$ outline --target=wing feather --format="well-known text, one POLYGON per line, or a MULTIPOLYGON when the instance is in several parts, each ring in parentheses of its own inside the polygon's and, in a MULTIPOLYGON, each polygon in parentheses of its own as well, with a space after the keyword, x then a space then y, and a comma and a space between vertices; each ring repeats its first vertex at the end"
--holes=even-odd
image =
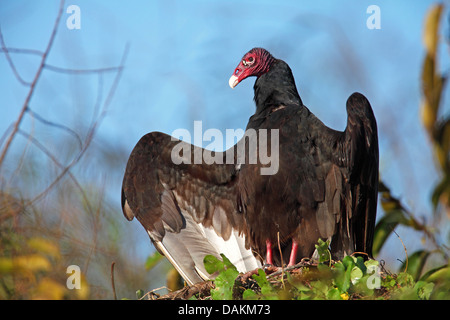
POLYGON ((245 223, 242 214, 238 212, 237 172, 234 164, 226 164, 225 158, 226 152, 216 155, 224 159, 223 164, 192 164, 173 161, 173 151, 185 150, 182 156, 186 162, 194 159, 195 152, 204 152, 201 148, 182 142, 162 133, 153 132, 142 137, 133 150, 128 161, 122 188, 122 206, 125 217, 130 220, 134 217, 143 225, 158 250, 166 256, 187 282, 191 284, 204 280, 209 276, 203 266, 203 259, 206 254, 211 254, 220 258, 220 251, 225 247, 221 242, 231 240, 231 248, 229 254, 234 254, 236 263, 244 259, 253 261, 247 265, 256 266, 256 260, 248 249, 243 245, 245 241, 242 235, 245 229, 245 223))

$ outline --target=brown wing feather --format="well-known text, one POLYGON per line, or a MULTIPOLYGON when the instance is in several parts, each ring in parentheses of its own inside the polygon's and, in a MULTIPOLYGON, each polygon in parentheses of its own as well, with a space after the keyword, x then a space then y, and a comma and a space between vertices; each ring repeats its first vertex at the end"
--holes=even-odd
POLYGON ((376 215, 378 191, 379 167, 379 154, 378 145, 377 126, 374 114, 369 102, 362 94, 354 93, 349 98, 347 102, 347 110, 349 117, 349 121, 356 124, 347 127, 346 134, 346 139, 350 154, 349 161, 350 185, 351 186, 353 215, 352 214, 353 236, 355 244, 355 251, 360 252, 364 252, 372 257, 372 247, 376 215))
MULTIPOLYGON (((179 155, 193 161, 195 153, 205 151, 200 148, 158 132, 153 132, 142 137, 133 150, 128 161, 122 187, 122 206, 125 217, 131 221, 135 216, 145 228, 158 251, 164 254, 189 285, 212 278, 206 271, 203 264, 204 255, 211 254, 219 258, 223 252, 240 271, 245 272, 257 268, 260 264, 246 246, 242 235, 246 228, 242 215, 238 210, 237 174, 234 164, 189 164, 180 163, 178 158, 172 159, 173 150, 180 151, 179 155)), ((215 159, 222 159, 226 163, 226 152, 215 154, 215 159)))
POLYGON ((340 167, 344 183, 340 191, 342 204, 338 229, 332 240, 332 250, 338 258, 342 258, 345 254, 351 254, 355 252, 363 252, 371 257, 377 206, 379 160, 378 147, 377 124, 369 101, 361 93, 353 93, 347 101, 347 110, 348 116, 347 127, 336 146, 334 160, 340 167))
POLYGON ((179 232, 184 222, 180 210, 191 214, 195 221, 207 227, 213 227, 217 234, 226 240, 229 236, 232 228, 238 229, 242 228, 242 216, 237 212, 236 195, 236 171, 234 165, 229 164, 175 164, 172 160, 172 151, 175 146, 181 144, 186 144, 189 154, 183 156, 191 157, 192 163, 194 159, 194 152, 204 151, 200 148, 174 139, 168 135, 158 132, 152 132, 142 137, 133 150, 128 161, 122 187, 122 206, 126 217, 130 220, 130 213, 126 209, 127 205, 133 214, 152 235, 154 239, 161 240, 166 232, 163 227, 164 223, 175 232, 179 232))

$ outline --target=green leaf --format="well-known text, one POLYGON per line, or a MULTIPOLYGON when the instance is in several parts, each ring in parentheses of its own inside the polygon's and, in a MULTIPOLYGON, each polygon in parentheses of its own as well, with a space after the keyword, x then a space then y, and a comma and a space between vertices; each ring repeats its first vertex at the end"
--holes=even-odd
POLYGON ((204 262, 205 270, 210 274, 214 274, 212 273, 223 271, 224 269, 224 263, 221 261, 216 257, 212 255, 207 255, 204 257, 203 264, 204 262))
POLYGON ((367 268, 365 264, 364 258, 363 258, 360 256, 358 256, 355 262, 355 264, 363 273, 364 275, 366 272, 367 268))
POLYGON ((355 266, 351 271, 350 277, 351 279, 352 284, 354 285, 359 282, 359 281, 363 276, 364 274, 362 270, 357 266, 355 266))
POLYGON ((257 281, 258 286, 260 287, 263 298, 268 299, 278 299, 278 297, 277 293, 268 280, 265 273, 262 269, 258 269, 258 274, 253 274, 252 278, 257 281))
POLYGON ((337 288, 333 288, 328 291, 327 296, 326 294, 327 299, 332 300, 342 300, 342 298, 341 294, 342 294, 337 288))
POLYGON ((345 256, 342 262, 344 265, 346 269, 346 270, 350 268, 351 269, 355 266, 356 258, 355 258, 351 256, 345 256))
POLYGON ((414 285, 414 279, 410 274, 405 272, 402 272, 397 275, 397 279, 396 279, 398 284, 403 287, 410 287, 414 285))
POLYGON ((153 254, 148 257, 145 263, 145 266, 146 270, 151 270, 160 260, 164 258, 163 254, 162 256, 158 251, 155 251, 153 254))
POLYGON ((432 292, 435 285, 431 282, 419 281, 415 284, 414 288, 419 298, 420 299, 424 300, 428 300, 430 297, 432 292))
POLYGON ((224 266, 227 268, 230 268, 236 271, 237 271, 237 270, 236 266, 232 264, 230 260, 223 254, 220 254, 222 258, 224 266))
POLYGON ((239 274, 239 272, 231 268, 229 268, 219 273, 219 274, 214 281, 215 285, 215 289, 211 290, 211 297, 215 300, 229 300, 233 299, 233 291, 235 280, 239 274))
POLYGON ((137 299, 141 299, 144 295, 144 291, 142 289, 138 289, 136 292, 136 297, 137 299))
POLYGON ((331 254, 329 250, 329 245, 330 241, 329 240, 325 241, 318 239, 318 244, 315 245, 319 258, 319 263, 323 263, 331 260, 331 254))
POLYGON ((207 255, 205 256, 203 261, 205 268, 206 271, 211 274, 223 271, 227 269, 232 269, 236 271, 237 271, 237 269, 224 254, 220 254, 222 258, 222 260, 221 260, 216 257, 212 255, 207 255))
POLYGON ((448 265, 444 265, 430 270, 422 276, 420 280, 425 281, 433 282, 442 280, 450 282, 450 266, 448 265))
POLYGON ((286 275, 288 282, 291 285, 295 288, 300 292, 303 292, 310 291, 310 288, 303 283, 302 281, 298 281, 293 278, 290 273, 287 272, 286 275))
POLYGON ((434 188, 431 199, 433 206, 434 211, 435 213, 439 203, 439 202, 442 198, 443 195, 447 195, 450 194, 450 176, 447 172, 442 179, 434 188))
POLYGON ((315 281, 311 282, 311 285, 315 294, 313 298, 316 299, 326 299, 328 295, 329 290, 329 285, 323 281, 319 280, 317 281, 315 281))
POLYGON ((407 220, 403 212, 403 211, 397 209, 393 210, 386 211, 385 208, 385 215, 380 219, 376 225, 375 229, 373 242, 373 246, 372 250, 374 255, 378 254, 386 241, 396 227, 401 223, 407 220))
POLYGON ((217 300, 229 300, 233 299, 233 292, 235 281, 239 274, 236 268, 225 255, 221 254, 222 260, 212 255, 206 255, 204 258, 204 265, 207 272, 211 274, 218 273, 214 281, 215 285, 215 289, 211 289, 211 295, 212 299, 217 300))
MULTIPOLYGON (((425 265, 426 261, 430 254, 430 252, 425 250, 420 250, 416 252, 415 252, 410 256, 408 258, 408 265, 407 272, 412 276, 414 280, 418 280, 420 277, 422 273, 424 265, 425 265)), ((406 266, 406 261, 405 261, 400 268, 400 270, 405 270, 406 266)))
POLYGON ((255 300, 259 297, 257 293, 250 289, 246 289, 243 293, 242 296, 243 300, 255 300))
POLYGON ((233 299, 233 291, 235 280, 239 274, 236 268, 225 255, 221 254, 222 261, 216 257, 212 255, 206 255, 204 258, 204 265, 207 272, 211 274, 218 273, 214 281, 215 285, 215 289, 211 290, 211 295, 212 299, 217 300, 229 300, 233 299))
POLYGON ((366 261, 365 260, 364 264, 368 270, 369 269, 372 267, 378 267, 379 265, 379 261, 377 260, 371 259, 366 261))

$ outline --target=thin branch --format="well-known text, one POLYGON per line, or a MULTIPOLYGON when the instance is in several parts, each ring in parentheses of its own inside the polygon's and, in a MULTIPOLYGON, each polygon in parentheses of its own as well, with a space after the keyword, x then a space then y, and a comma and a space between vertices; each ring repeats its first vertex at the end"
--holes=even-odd
POLYGON ((187 300, 193 296, 199 294, 199 296, 210 296, 210 290, 216 287, 213 281, 206 281, 204 282, 197 283, 191 286, 187 286, 179 290, 171 292, 156 299, 159 300, 187 300))
MULTIPOLYGON (((8 53, 32 54, 33 55, 43 56, 44 52, 37 50, 33 49, 13 48, 5 46, 2 35, 0 29, 0 42, 2 46, 0 49, 0 52, 4 53, 12 69, 19 81, 25 85, 31 85, 31 83, 26 82, 22 80, 17 71, 8 53)), ((122 68, 121 66, 117 67, 110 67, 90 69, 83 69, 65 68, 56 66, 49 64, 44 64, 44 68, 54 72, 72 74, 87 74, 98 73, 115 72, 122 68)))
POLYGON ((20 83, 26 86, 30 86, 32 84, 31 83, 24 80, 22 78, 18 72, 9 54, 9 52, 4 41, 2 32, 1 31, 1 26, 0 29, 0 42, 2 51, 5 53, 5 56, 8 63, 15 76, 20 83))
MULTIPOLYGON (((79 153, 68 166, 64 168, 64 169, 47 188, 34 198, 30 201, 33 203, 39 200, 52 189, 75 164, 78 163, 88 148, 92 140, 98 126, 103 117, 106 115, 107 107, 109 106, 122 74, 123 68, 119 68, 112 85, 110 89, 107 97, 103 105, 103 109, 100 115, 90 128, 86 137, 83 148, 81 149, 79 153)), ((122 57, 120 66, 123 66, 127 56, 129 47, 128 44, 125 49, 122 57)))
POLYGON ((61 129, 67 132, 73 136, 77 141, 79 145, 80 149, 81 149, 83 144, 81 139, 79 135, 73 130, 68 127, 45 119, 35 112, 28 108, 27 111, 32 117, 45 124, 46 125, 61 129))
POLYGON ((406 247, 401 238, 395 230, 392 230, 392 231, 398 238, 403 246, 405 253, 406 259, 404 272, 406 273, 406 272, 408 268, 408 255, 406 247))
POLYGON ((31 49, 15 48, 3 46, 0 48, 0 52, 11 53, 28 54, 32 54, 36 55, 41 56, 45 53, 39 50, 31 49))
MULTIPOLYGON (((26 138, 45 154, 50 160, 54 162, 55 165, 61 169, 65 169, 64 165, 60 163, 54 155, 43 145, 36 139, 31 135, 26 133, 19 129, 18 133, 22 135, 26 138)), ((67 173, 69 177, 70 177, 77 188, 78 188, 82 195, 84 201, 85 201, 89 211, 93 211, 87 196, 80 184, 74 175, 69 171, 67 173)), ((33 200, 29 202, 32 204, 33 200)))
MULTIPOLYGON (((282 274, 284 274, 284 264, 282 252, 280 242, 280 234, 281 233, 277 232, 277 240, 279 252, 280 253, 281 267, 282 274)), ((283 289, 285 289, 284 278, 283 276, 281 279, 283 289)))
POLYGON ((64 68, 51 65, 45 63, 44 67, 49 70, 52 71, 61 73, 74 74, 88 74, 97 73, 114 72, 119 71, 122 67, 123 66, 115 67, 111 67, 92 69, 78 69, 64 68))
POLYGON ((111 281, 113 293, 114 300, 117 300, 116 289, 115 290, 114 274, 114 270, 115 262, 112 262, 111 267, 111 281))
POLYGON ((18 131, 35 89, 37 83, 44 68, 45 62, 52 46, 57 32, 59 23, 63 12, 64 4, 64 0, 61 0, 59 10, 47 47, 42 56, 41 62, 39 67, 32 82, 27 96, 20 112, 17 120, 15 124, 12 132, 9 137, 1 154, 0 159, 0 167, 1 167, 7 152, 15 136, 18 131))

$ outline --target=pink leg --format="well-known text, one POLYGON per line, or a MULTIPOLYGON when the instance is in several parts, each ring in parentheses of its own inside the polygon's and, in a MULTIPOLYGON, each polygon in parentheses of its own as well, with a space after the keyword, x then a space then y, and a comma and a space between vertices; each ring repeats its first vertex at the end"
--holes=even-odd
POLYGON ((290 256, 289 262, 288 266, 292 266, 296 264, 297 253, 298 249, 298 245, 297 241, 293 240, 292 245, 290 256))
POLYGON ((268 238, 266 241, 266 264, 273 265, 272 245, 270 240, 268 238))

